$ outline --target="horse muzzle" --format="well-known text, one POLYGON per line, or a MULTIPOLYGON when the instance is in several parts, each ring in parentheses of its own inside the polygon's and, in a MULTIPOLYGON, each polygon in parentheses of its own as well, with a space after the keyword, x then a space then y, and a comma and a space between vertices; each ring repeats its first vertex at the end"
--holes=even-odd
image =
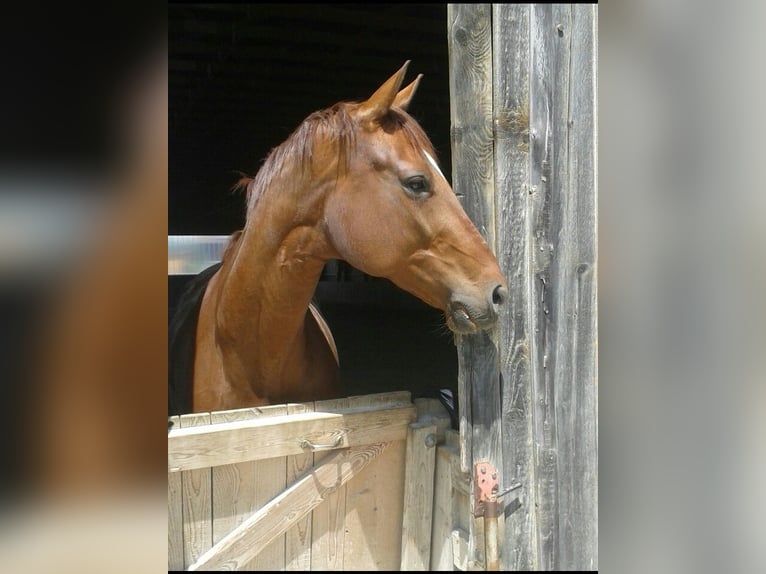
POLYGON ((448 327, 456 334, 473 334, 493 328, 497 322, 499 314, 508 297, 508 290, 506 286, 498 284, 492 286, 486 291, 486 297, 478 297, 457 293, 453 294, 445 312, 448 327))

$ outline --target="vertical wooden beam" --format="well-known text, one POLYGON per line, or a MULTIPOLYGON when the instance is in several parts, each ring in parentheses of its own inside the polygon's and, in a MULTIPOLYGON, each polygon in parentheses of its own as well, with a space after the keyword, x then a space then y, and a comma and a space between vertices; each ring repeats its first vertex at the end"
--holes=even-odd
MULTIPOLYGON (((182 484, 182 472, 168 472, 168 570, 182 570, 184 566, 183 553, 182 484)), ((180 420, 178 416, 169 417, 169 421, 173 422, 173 428, 179 428, 180 420)))
MULTIPOLYGON (((492 249, 496 250, 493 114, 492 37, 492 8, 490 4, 449 4, 448 9, 448 37, 450 57, 451 128, 453 164, 453 188, 458 195, 462 195, 465 210, 492 249)), ((490 462, 495 468, 502 469, 500 361, 498 350, 498 329, 492 332, 458 338, 461 463, 463 471, 472 474, 473 464, 482 461, 490 462)), ((478 543, 478 526, 475 520, 470 523, 468 562, 484 563, 483 546, 478 543)))
MULTIPOLYGON (((492 5, 490 18, 484 5, 448 5, 454 189, 464 196, 465 209, 491 244, 511 287, 511 297, 502 317, 499 333, 459 341, 462 472, 484 457, 502 469, 501 485, 521 482, 521 506, 506 523, 500 563, 504 569, 597 569, 597 457, 596 158, 596 5, 492 5), (502 420, 487 402, 488 397, 499 402, 502 396, 502 420), (502 445, 496 443, 502 429, 502 445)), ((475 545, 482 531, 475 521, 470 526, 467 566, 478 562, 481 556, 475 545)))
MULTIPOLYGON (((199 557, 212 547, 212 493, 211 468, 183 472, 182 477, 183 516, 184 556, 184 569, 195 562, 199 557)), ((210 424, 210 413, 180 415, 180 427, 184 428, 210 424)))
POLYGON ((534 412, 530 346, 532 331, 529 312, 531 275, 529 262, 532 245, 528 213, 530 192, 529 183, 530 4, 493 4, 493 57, 494 103, 497 255, 500 266, 509 282, 510 297, 500 316, 501 378, 502 382, 503 474, 504 486, 519 481, 523 487, 517 492, 522 506, 506 520, 504 542, 501 548, 501 568, 508 570, 537 570, 535 506, 534 412))
POLYGON ((594 51, 595 27, 593 6, 535 5, 530 16, 532 76, 530 98, 531 154, 530 162, 532 251, 531 317, 536 329, 532 342, 536 447, 539 569, 592 568, 595 560, 597 440, 596 436, 595 305, 595 115, 594 51))
MULTIPOLYGON (((217 544, 222 539, 251 516, 259 507, 256 501, 257 487, 257 462, 250 461, 240 463, 223 465, 212 467, 212 498, 213 544, 217 544)), ((238 409, 226 411, 215 411, 210 414, 212 424, 252 419, 258 416, 257 411, 253 409, 238 409)), ((254 567, 256 563, 251 563, 249 567, 254 567)))
MULTIPOLYGON (((342 484, 326 498, 323 503, 314 509, 312 516, 312 533, 311 570, 343 570, 344 556, 346 501, 346 485, 342 484)), ((342 408, 348 408, 348 398, 342 398, 315 402, 315 411, 321 411, 325 409, 342 408)), ((332 451, 322 451, 314 454, 315 466, 318 466, 323 459, 332 455, 332 451)))
MULTIPOLYGON (((489 4, 448 4, 450 68, 451 129, 453 164, 453 189, 462 198, 464 209, 490 245, 494 245, 494 175, 493 170, 492 109, 491 13, 489 4)), ((492 353, 491 342, 487 336, 464 337, 459 340, 459 384, 460 430, 462 446, 461 463, 463 472, 470 473, 473 457, 472 438, 473 391, 482 389, 484 379, 491 375, 492 353)))
POLYGON ((430 570, 431 533, 432 523, 436 437, 437 427, 433 422, 418 422, 409 424, 406 446, 404 490, 404 507, 401 536, 401 570, 411 570, 426 571, 430 570))
MULTIPOLYGON (((307 516, 298 521, 286 534, 285 553, 285 570, 292 571, 307 571, 311 569, 312 511, 307 516)), ((292 484, 307 471, 313 467, 314 455, 310 451, 303 454, 287 457, 286 480, 287 484, 292 484)), ((298 404, 287 404, 288 414, 294 414, 314 411, 314 403, 300 403, 298 404)))
MULTIPOLYGON (((394 442, 346 485, 344 557, 343 566, 347 570, 395 570, 399 568, 401 552, 401 530, 403 518, 405 483, 405 439, 394 442)), ((379 408, 389 404, 393 397, 389 393, 348 397, 349 408, 371 407, 379 408)), ((412 400, 407 396, 408 404, 412 400)))
POLYGON ((536 468, 536 499, 539 563, 540 570, 557 570, 556 538, 558 529, 557 423, 556 419, 554 373, 555 345, 554 302, 552 282, 552 264, 558 237, 560 218, 557 204, 559 185, 554 168, 558 159, 554 154, 562 149, 554 145, 564 134, 556 120, 562 104, 560 91, 554 89, 555 75, 560 56, 552 5, 536 4, 532 7, 530 26, 530 209, 528 214, 532 238, 531 254, 530 319, 535 328, 531 343, 535 442, 533 450, 536 468))
POLYGON ((555 305, 551 310, 555 341, 553 367, 556 392, 558 499, 559 527, 557 534, 557 569, 597 569, 597 464, 596 295, 595 82, 594 50, 595 32, 595 5, 564 5, 553 10, 555 47, 557 51, 554 91, 559 93, 554 120, 563 134, 553 140, 555 163, 552 194, 560 211, 558 236, 551 279, 551 291, 555 305))
MULTIPOLYGON (((286 456, 256 461, 255 479, 256 483, 256 508, 261 508, 284 490, 286 486, 287 462, 286 456)), ((266 546, 247 567, 248 569, 277 571, 285 569, 285 551, 286 539, 283 533, 266 546)), ((287 414, 287 405, 271 405, 260 410, 267 412, 267 416, 283 415, 287 414)))
POLYGON ((459 458, 459 452, 457 446, 444 443, 438 446, 436 450, 432 522, 432 535, 430 567, 434 571, 454 571, 454 561, 451 534, 457 524, 457 517, 454 510, 456 494, 452 482, 452 460, 459 458))

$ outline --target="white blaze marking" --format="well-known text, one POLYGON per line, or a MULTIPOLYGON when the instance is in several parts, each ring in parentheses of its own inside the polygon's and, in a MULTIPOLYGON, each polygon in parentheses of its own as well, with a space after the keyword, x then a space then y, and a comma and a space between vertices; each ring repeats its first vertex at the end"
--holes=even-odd
POLYGON ((425 156, 429 162, 441 177, 446 180, 446 178, 440 169, 434 158, 428 153, 424 151, 423 152, 425 156))

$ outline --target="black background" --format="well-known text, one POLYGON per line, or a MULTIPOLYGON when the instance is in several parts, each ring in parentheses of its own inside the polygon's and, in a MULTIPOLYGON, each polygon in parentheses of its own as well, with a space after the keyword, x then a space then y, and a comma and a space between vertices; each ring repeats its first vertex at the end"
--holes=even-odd
MULTIPOLYGON (((228 235, 245 224, 244 193, 230 191, 239 171, 254 175, 271 149, 285 140, 307 115, 341 101, 366 99, 407 60, 411 60, 405 84, 424 74, 410 111, 432 140, 446 176, 451 173, 449 146, 449 79, 446 4, 170 4, 168 8, 169 28, 169 159, 168 234, 228 235)), ((338 344, 346 395, 410 389, 414 396, 433 395, 442 387, 456 391, 457 361, 453 338, 444 325, 443 315, 387 282, 353 271, 340 278, 330 272, 322 277, 318 299, 338 344)), ((170 311, 188 277, 169 277, 169 303, 170 311)))

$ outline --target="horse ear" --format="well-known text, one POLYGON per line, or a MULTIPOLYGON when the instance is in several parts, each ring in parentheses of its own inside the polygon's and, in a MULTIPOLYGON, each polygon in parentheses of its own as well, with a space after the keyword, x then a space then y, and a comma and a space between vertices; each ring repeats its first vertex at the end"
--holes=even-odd
POLYGON ((370 98, 361 104, 358 112, 360 120, 364 123, 371 123, 379 120, 386 115, 393 104, 398 93, 410 61, 411 60, 407 60, 402 67, 381 86, 377 90, 370 98))
POLYGON ((398 107, 406 111, 418 87, 420 81, 424 74, 419 74, 415 80, 406 87, 400 91, 399 91, 394 100, 393 105, 398 107))

